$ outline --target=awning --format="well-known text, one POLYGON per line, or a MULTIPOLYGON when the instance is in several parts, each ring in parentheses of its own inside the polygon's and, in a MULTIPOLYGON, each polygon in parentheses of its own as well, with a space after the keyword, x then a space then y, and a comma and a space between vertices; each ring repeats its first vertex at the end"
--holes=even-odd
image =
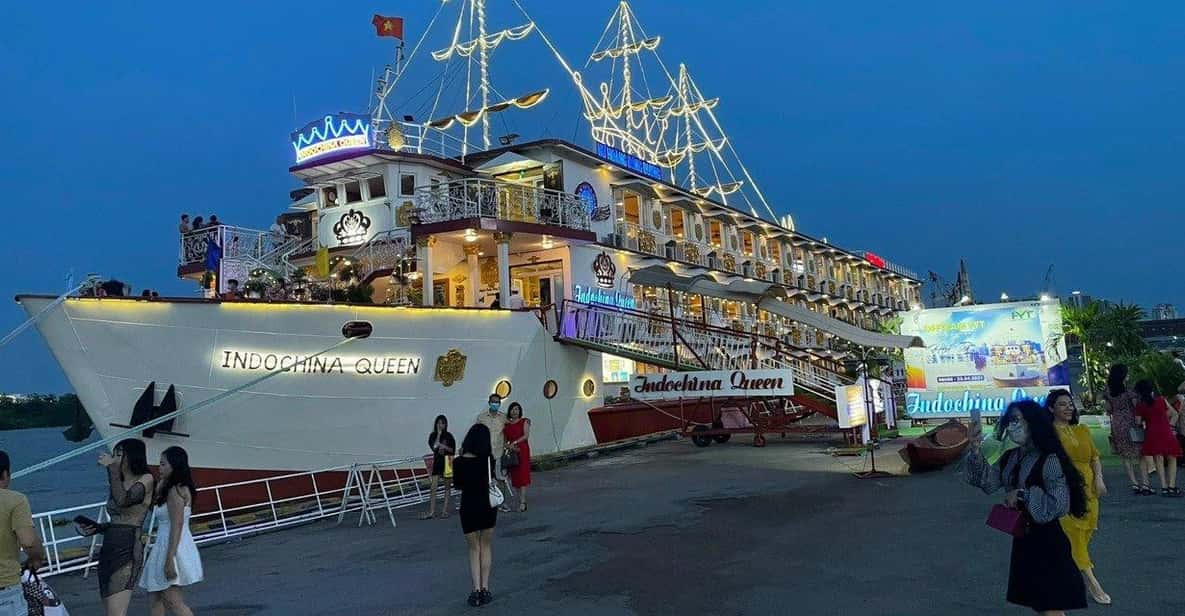
POLYGON ((788 294, 784 287, 770 283, 740 280, 725 285, 706 275, 682 276, 662 264, 631 271, 629 283, 657 287, 668 287, 673 290, 751 303, 768 312, 823 331, 865 347, 907 348, 924 347, 921 337, 884 334, 868 331, 856 326, 784 301, 788 294))
POLYGON ((639 194, 640 196, 661 200, 662 196, 655 188, 653 183, 634 178, 630 178, 615 182, 610 183, 611 188, 623 188, 639 194))
POLYGON ((507 151, 477 167, 476 171, 489 174, 495 174, 508 172, 542 166, 543 162, 526 157, 514 152, 507 151))

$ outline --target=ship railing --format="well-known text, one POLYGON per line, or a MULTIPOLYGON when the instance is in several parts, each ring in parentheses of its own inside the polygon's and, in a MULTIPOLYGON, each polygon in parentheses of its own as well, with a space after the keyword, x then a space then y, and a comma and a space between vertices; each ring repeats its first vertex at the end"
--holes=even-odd
POLYGON ((293 238, 287 235, 278 235, 268 231, 228 225, 220 225, 187 232, 181 235, 179 261, 182 266, 205 262, 208 241, 213 240, 222 250, 222 257, 227 259, 248 258, 267 264, 269 255, 278 256, 284 248, 293 238))
POLYGON ((490 218, 555 226, 587 231, 590 226, 589 214, 584 201, 577 196, 554 190, 500 181, 477 178, 468 178, 416 188, 416 223, 427 224, 475 218, 490 218))
POLYGON ((483 149, 467 144, 464 140, 449 132, 434 128, 425 124, 418 124, 402 121, 395 122, 400 128, 404 141, 403 151, 413 151, 419 154, 427 154, 439 156, 443 158, 454 158, 462 156, 468 152, 475 152, 483 149))
MULTIPOLYGON (((197 499, 202 508, 213 502, 215 507, 192 514, 190 528, 197 545, 211 544, 336 517, 340 521, 346 514, 357 512, 373 525, 375 521, 373 511, 385 510, 394 526, 396 509, 413 506, 426 501, 430 493, 425 484, 428 469, 422 456, 338 466, 199 488, 197 499), (244 494, 262 493, 263 497, 244 504, 240 503, 244 494)), ((45 576, 80 571, 86 572, 97 565, 99 536, 83 537, 73 529, 73 519, 80 515, 102 522, 109 521, 105 501, 37 513, 32 517, 43 541, 48 562, 41 572, 45 576)))

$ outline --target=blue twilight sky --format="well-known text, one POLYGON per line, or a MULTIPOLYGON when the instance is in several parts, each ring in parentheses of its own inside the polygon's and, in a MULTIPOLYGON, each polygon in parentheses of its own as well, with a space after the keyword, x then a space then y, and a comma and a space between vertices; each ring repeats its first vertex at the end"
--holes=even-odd
MULTIPOLYGON (((669 66, 685 61, 707 95, 723 97, 718 114, 764 191, 780 210, 794 213, 801 230, 853 249, 869 249, 920 272, 936 270, 953 279, 959 257, 966 257, 978 296, 1035 294, 1052 262, 1058 288, 1144 304, 1172 302, 1184 307, 1185 189, 1185 4, 1178 2, 861 2, 638 0, 634 9, 650 34, 663 34, 660 52, 669 66)), ((0 183, 5 186, 5 239, 0 245, 0 295, 62 291, 66 273, 98 272, 170 294, 195 295, 196 289, 175 279, 177 213, 217 214, 224 222, 264 228, 287 203, 290 130, 327 112, 365 109, 371 73, 390 57, 390 39, 376 39, 369 22, 372 12, 406 16, 408 36, 414 43, 439 5, 435 0, 376 3, 280 2, 211 2, 185 6, 143 2, 9 2, 0 11, 0 183)), ((505 129, 531 136, 561 137, 588 144, 570 84, 538 37, 497 51, 494 84, 508 96, 549 85, 553 95, 535 111, 508 113, 505 129)), ((520 0, 571 61, 582 65, 616 4, 609 0, 570 2, 520 0)), ((69 387, 35 332, 0 350, 0 391, 63 391, 69 387)), ((421 90, 437 69, 420 59, 401 90, 420 114, 421 90)), ((492 28, 523 21, 509 0, 489 0, 492 28)), ((7 299, 0 310, 0 331, 16 326, 24 315, 7 299)), ((444 46, 445 28, 433 32, 431 50, 444 46)))

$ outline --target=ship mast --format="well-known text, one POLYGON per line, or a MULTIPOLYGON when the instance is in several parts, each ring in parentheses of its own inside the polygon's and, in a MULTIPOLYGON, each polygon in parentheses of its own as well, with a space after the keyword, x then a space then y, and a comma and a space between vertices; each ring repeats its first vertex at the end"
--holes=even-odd
POLYGON ((627 1, 622 0, 611 17, 603 35, 588 58, 585 70, 595 65, 607 66, 608 74, 599 84, 599 96, 591 95, 584 86, 584 75, 568 69, 581 94, 593 140, 654 163, 665 170, 667 180, 705 198, 713 198, 727 205, 746 206, 753 215, 774 221, 778 219, 725 133, 714 111, 720 98, 705 98, 686 65, 680 64, 674 75, 656 52, 662 38, 648 36, 627 1), (661 92, 652 93, 646 67, 646 59, 653 63, 649 75, 658 75, 661 92))
MULTIPOLYGON (((452 40, 448 47, 431 53, 435 61, 446 63, 446 72, 453 59, 461 57, 466 59, 465 111, 429 120, 425 127, 446 130, 458 122, 462 128, 462 157, 468 152, 468 130, 480 122, 483 149, 490 149, 491 145, 489 115, 512 108, 527 109, 540 103, 548 94, 547 88, 513 98, 497 101, 490 94, 498 95, 493 85, 490 72, 490 62, 493 51, 505 41, 517 41, 525 38, 537 29, 534 21, 528 19, 527 23, 490 33, 487 23, 486 0, 468 0, 462 3, 454 26, 452 40), (473 74, 475 68, 477 74, 476 93, 480 100, 476 107, 471 106, 474 91, 473 74), (462 31, 467 31, 468 40, 462 40, 462 31)), ((439 92, 431 112, 435 114, 440 101, 439 92)))

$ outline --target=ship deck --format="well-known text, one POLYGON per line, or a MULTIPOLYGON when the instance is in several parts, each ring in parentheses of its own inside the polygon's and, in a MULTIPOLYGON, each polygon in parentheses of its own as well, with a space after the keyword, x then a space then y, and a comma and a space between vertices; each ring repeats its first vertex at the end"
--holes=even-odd
MULTIPOLYGON (((494 541, 493 603, 482 608, 482 614, 622 616, 636 614, 778 614, 793 606, 794 614, 994 614, 1022 612, 1003 603, 1010 542, 983 524, 989 506, 998 500, 963 484, 954 472, 861 481, 849 473, 861 460, 823 454, 831 442, 774 439, 762 450, 737 441, 700 450, 687 441, 671 441, 610 454, 534 474, 529 513, 501 514, 494 541)), ((410 510, 399 510, 399 527, 317 524, 202 549, 207 581, 186 591, 195 613, 225 615, 453 615, 467 611, 468 571, 458 517, 419 522, 410 510)), ((1164 585, 1166 572, 1178 571, 1185 562, 1177 542, 1150 539, 1169 536, 1185 519, 1180 500, 1128 496, 1120 468, 1106 467, 1114 495, 1103 500, 1102 529, 1091 548, 1098 573, 1122 614, 1185 614, 1185 601, 1164 585)), ((101 613, 96 580, 67 574, 50 579, 74 614, 101 613)), ((894 472, 904 472, 892 445, 878 454, 878 464, 894 472)), ((131 612, 145 612, 147 600, 138 593, 131 612)))

